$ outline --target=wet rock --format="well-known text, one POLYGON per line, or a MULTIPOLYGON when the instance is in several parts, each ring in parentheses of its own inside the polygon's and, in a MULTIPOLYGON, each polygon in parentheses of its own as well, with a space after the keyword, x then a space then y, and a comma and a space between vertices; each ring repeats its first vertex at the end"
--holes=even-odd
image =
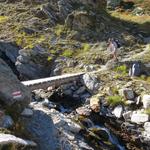
POLYGON ((123 109, 122 105, 118 105, 117 108, 116 106, 112 113, 118 118, 121 118, 122 117, 123 109))
POLYGON ((56 108, 56 104, 52 102, 47 99, 44 99, 44 101, 42 101, 42 105, 48 107, 49 109, 54 108, 56 108))
POLYGON ((76 92, 76 94, 79 94, 77 95, 82 94, 84 93, 86 89, 85 86, 83 86, 79 88, 76 92))
POLYGON ((90 74, 84 74, 83 77, 83 81, 82 81, 85 86, 87 89, 88 90, 93 93, 97 93, 96 92, 100 86, 100 84, 98 80, 94 75, 90 74))
POLYGON ((92 97, 90 100, 90 108, 95 112, 99 112, 100 110, 100 101, 99 97, 92 97))
POLYGON ((135 114, 133 113, 131 117, 131 122, 138 123, 136 124, 143 123, 149 121, 149 116, 146 114, 139 114, 141 113, 135 114))
POLYGON ((68 90, 63 91, 64 94, 70 96, 72 96, 73 92, 71 89, 66 89, 68 90))
POLYGON ((32 109, 26 108, 25 108, 21 114, 21 115, 26 117, 30 117, 34 114, 33 113, 32 109))
POLYGON ((70 119, 68 118, 64 115, 53 109, 51 109, 51 115, 53 122, 56 127, 56 128, 61 129, 61 128, 67 130, 68 130, 74 133, 78 133, 81 129, 81 128, 78 124, 74 122, 70 119))
POLYGON ((90 116, 91 112, 91 109, 90 109, 86 107, 80 107, 76 109, 76 112, 80 115, 86 116, 90 116))
POLYGON ((126 120, 124 121, 129 121, 130 120, 132 115, 132 111, 129 111, 125 112, 122 114, 124 119, 126 120))
POLYGON ((133 100, 135 96, 134 91, 130 88, 124 88, 119 90, 119 94, 124 97, 128 100, 133 100))
POLYGON ((62 130, 62 132, 63 136, 67 138, 67 139, 72 141, 75 140, 75 135, 69 131, 67 130, 62 130))
POLYGON ((30 117, 24 117, 23 116, 22 121, 26 134, 30 134, 30 137, 34 139, 37 144, 38 149, 43 150, 56 150, 58 147, 58 138, 57 140, 58 133, 56 129, 50 116, 50 112, 46 111, 47 110, 43 108, 41 104, 34 104, 34 112, 32 116, 30 117))
POLYGON ((143 107, 147 109, 148 108, 150 108, 150 95, 143 95, 142 101, 143 103, 143 107))
POLYGON ((85 101, 87 99, 91 97, 90 93, 87 92, 85 93, 80 96, 81 100, 85 101))
POLYGON ((34 147, 38 145, 35 143, 35 142, 27 140, 22 139, 10 134, 2 134, 1 132, 0 137, 0 145, 4 145, 15 144, 19 145, 28 146, 34 147))
POLYGON ((17 113, 21 113, 24 108, 28 105, 31 99, 31 94, 28 88, 26 87, 22 84, 20 82, 17 78, 13 73, 9 67, 0 59, 0 90, 1 88, 0 97, 0 101, 4 103, 7 107, 5 108, 7 109, 11 112, 13 112, 12 115, 17 115, 17 113))
POLYGON ((78 143, 81 148, 81 149, 90 150, 95 150, 88 145, 88 144, 80 140, 79 141, 78 143))
POLYGON ((150 143, 150 133, 145 131, 143 131, 141 137, 140 135, 141 139, 142 143, 148 144, 147 145, 148 149, 149 149, 150 143))
POLYGON ((1 127, 7 128, 11 128, 14 124, 14 122, 12 118, 10 117, 12 116, 6 115, 5 115, 3 119, 3 126, 1 127))
POLYGON ((80 98, 80 96, 76 94, 73 94, 73 98, 78 99, 80 98))

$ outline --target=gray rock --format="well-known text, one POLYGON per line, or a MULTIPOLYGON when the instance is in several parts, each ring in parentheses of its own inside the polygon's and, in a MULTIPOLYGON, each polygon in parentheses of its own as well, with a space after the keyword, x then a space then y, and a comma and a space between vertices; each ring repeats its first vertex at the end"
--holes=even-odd
POLYGON ((80 96, 81 100, 84 99, 82 100, 86 100, 86 99, 91 97, 91 95, 87 92, 85 93, 80 96))
POLYGON ((17 115, 14 113, 21 113, 24 108, 28 105, 31 99, 31 93, 27 87, 26 87, 22 84, 20 82, 10 69, 7 64, 6 64, 0 59, 0 90, 1 88, 0 96, 0 100, 3 101, 4 104, 7 105, 6 109, 12 108, 11 109, 11 111, 13 111, 12 115, 17 115))
POLYGON ((62 92, 66 95, 72 96, 73 92, 71 89, 68 89, 62 92))
POLYGON ((21 114, 21 115, 26 117, 30 117, 34 114, 33 113, 32 109, 26 108, 25 108, 21 114))
POLYGON ((4 115, 3 126, 5 128, 9 128, 13 126, 14 124, 14 122, 12 118, 11 117, 11 116, 6 115, 5 117, 4 115))
POLYGON ((10 134, 2 134, 1 132, 0 137, 0 145, 4 145, 15 144, 19 145, 28 146, 34 147, 38 145, 35 143, 35 142, 27 140, 22 139, 10 134))
POLYGON ((129 111, 125 112, 122 114, 124 119, 126 120, 124 121, 129 121, 130 120, 132 115, 132 111, 129 111))
POLYGON ((32 49, 23 49, 19 51, 19 55, 15 64, 18 71, 21 75, 28 79, 34 79, 39 78, 46 77, 50 75, 50 64, 47 60, 47 58, 49 55, 43 48, 37 45, 32 49))
POLYGON ((13 63, 15 63, 19 54, 18 53, 19 49, 20 49, 15 43, 3 41, 1 39, 0 44, 0 51, 4 53, 13 63))
POLYGON ((93 93, 96 93, 100 86, 100 84, 98 80, 94 75, 90 74, 84 74, 83 77, 83 83, 87 89, 89 91, 93 93))
POLYGON ((67 130, 71 131, 73 133, 78 133, 81 129, 81 128, 78 124, 74 122, 70 119, 68 118, 64 115, 53 109, 51 109, 51 116, 54 124, 56 128, 61 129, 61 128, 67 130))
POLYGON ((31 137, 31 138, 35 139, 35 143, 36 142, 38 146, 37 146, 39 150, 56 150, 58 147, 58 138, 57 140, 58 133, 55 127, 51 118, 47 112, 43 109, 41 105, 34 104, 34 112, 32 116, 28 118, 23 118, 22 121, 24 125, 25 130, 27 134, 29 133, 31 137), (37 109, 36 107, 37 105, 37 109))
POLYGON ((86 116, 90 116, 91 112, 91 109, 84 107, 80 107, 76 109, 76 112, 80 115, 86 116))
POLYGON ((120 96, 122 96, 128 100, 133 100, 135 97, 134 91, 130 88, 122 88, 124 89, 120 89, 119 92, 120 96))
POLYGON ((61 74, 62 68, 60 67, 58 67, 54 69, 52 74, 55 75, 53 76, 60 75, 61 74))
POLYGON ((145 109, 150 108, 150 95, 143 95, 142 102, 143 102, 143 106, 145 109))
POLYGON ((135 114, 134 112, 131 117, 131 122, 137 123, 137 124, 141 123, 145 123, 145 122, 149 121, 149 116, 146 114, 141 114, 143 113, 139 114, 141 113, 135 114))
POLYGON ((144 126, 145 131, 149 133, 150 135, 150 122, 146 122, 145 121, 144 126))
POLYGON ((107 7, 109 8, 113 8, 113 9, 118 6, 119 6, 122 0, 107 0, 107 7))
POLYGON ((143 8, 139 7, 136 7, 133 11, 132 13, 135 15, 140 16, 144 14, 144 12, 143 8))
POLYGON ((84 70, 87 71, 94 71, 95 69, 93 65, 84 65, 84 70))
POLYGON ((121 118, 122 117, 123 109, 122 105, 118 105, 117 108, 116 106, 112 113, 118 118, 121 118))
POLYGON ((86 89, 85 86, 83 86, 79 88, 75 93, 79 95, 84 93, 86 89))

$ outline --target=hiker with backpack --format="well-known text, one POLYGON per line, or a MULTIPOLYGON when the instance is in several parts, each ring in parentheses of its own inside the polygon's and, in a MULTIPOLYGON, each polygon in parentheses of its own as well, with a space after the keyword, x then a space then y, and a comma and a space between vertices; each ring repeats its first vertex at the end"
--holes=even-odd
POLYGON ((112 56, 114 60, 118 60, 117 56, 118 48, 120 48, 120 44, 118 40, 114 40, 113 38, 109 38, 108 42, 108 46, 107 50, 109 51, 111 56, 112 56))

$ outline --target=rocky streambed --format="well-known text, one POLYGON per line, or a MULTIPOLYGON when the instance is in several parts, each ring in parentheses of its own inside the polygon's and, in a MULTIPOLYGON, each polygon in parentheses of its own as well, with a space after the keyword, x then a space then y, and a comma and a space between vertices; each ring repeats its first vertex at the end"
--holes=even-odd
POLYGON ((21 84, 6 63, 1 60, 0 63, 1 70, 0 74, 1 86, 0 123, 1 130, 0 137, 0 141, 1 149, 19 149, 54 150, 58 149, 65 150, 77 150, 81 149, 94 150, 99 150, 103 149, 112 150, 123 150, 128 149, 145 150, 149 150, 149 116, 148 112, 150 98, 149 94, 149 83, 140 80, 136 80, 121 76, 120 78, 113 80, 114 72, 110 72, 110 70, 106 70, 98 74, 85 74, 78 81, 62 85, 58 89, 48 90, 38 89, 33 91, 30 93, 28 89, 21 84), (18 92, 14 96, 14 91, 18 90, 18 92), (8 73, 8 77, 4 76, 8 73))

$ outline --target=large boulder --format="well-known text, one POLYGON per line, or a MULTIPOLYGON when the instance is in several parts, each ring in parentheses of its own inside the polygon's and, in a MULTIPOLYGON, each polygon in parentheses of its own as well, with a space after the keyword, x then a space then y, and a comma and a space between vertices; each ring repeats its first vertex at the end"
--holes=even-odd
POLYGON ((50 75, 50 64, 51 64, 47 59, 49 55, 42 47, 38 46, 37 46, 32 49, 23 49, 19 51, 19 56, 17 58, 16 66, 19 73, 26 79, 34 79, 46 77, 50 75))
POLYGON ((83 80, 82 81, 85 86, 89 92, 96 93, 100 86, 100 84, 98 80, 95 76, 96 75, 88 74, 89 73, 83 75, 83 80))
POLYGON ((0 102, 5 106, 7 110, 8 109, 13 111, 12 115, 14 114, 15 116, 15 112, 20 113, 29 103, 31 99, 31 94, 29 90, 22 84, 20 82, 17 78, 13 73, 6 63, 2 60, 0 58, 0 102))
POLYGON ((89 27, 93 26, 93 16, 88 14, 87 12, 83 11, 73 11, 73 12, 69 14, 65 22, 66 26, 71 29, 76 30, 81 30, 91 28, 89 27))

